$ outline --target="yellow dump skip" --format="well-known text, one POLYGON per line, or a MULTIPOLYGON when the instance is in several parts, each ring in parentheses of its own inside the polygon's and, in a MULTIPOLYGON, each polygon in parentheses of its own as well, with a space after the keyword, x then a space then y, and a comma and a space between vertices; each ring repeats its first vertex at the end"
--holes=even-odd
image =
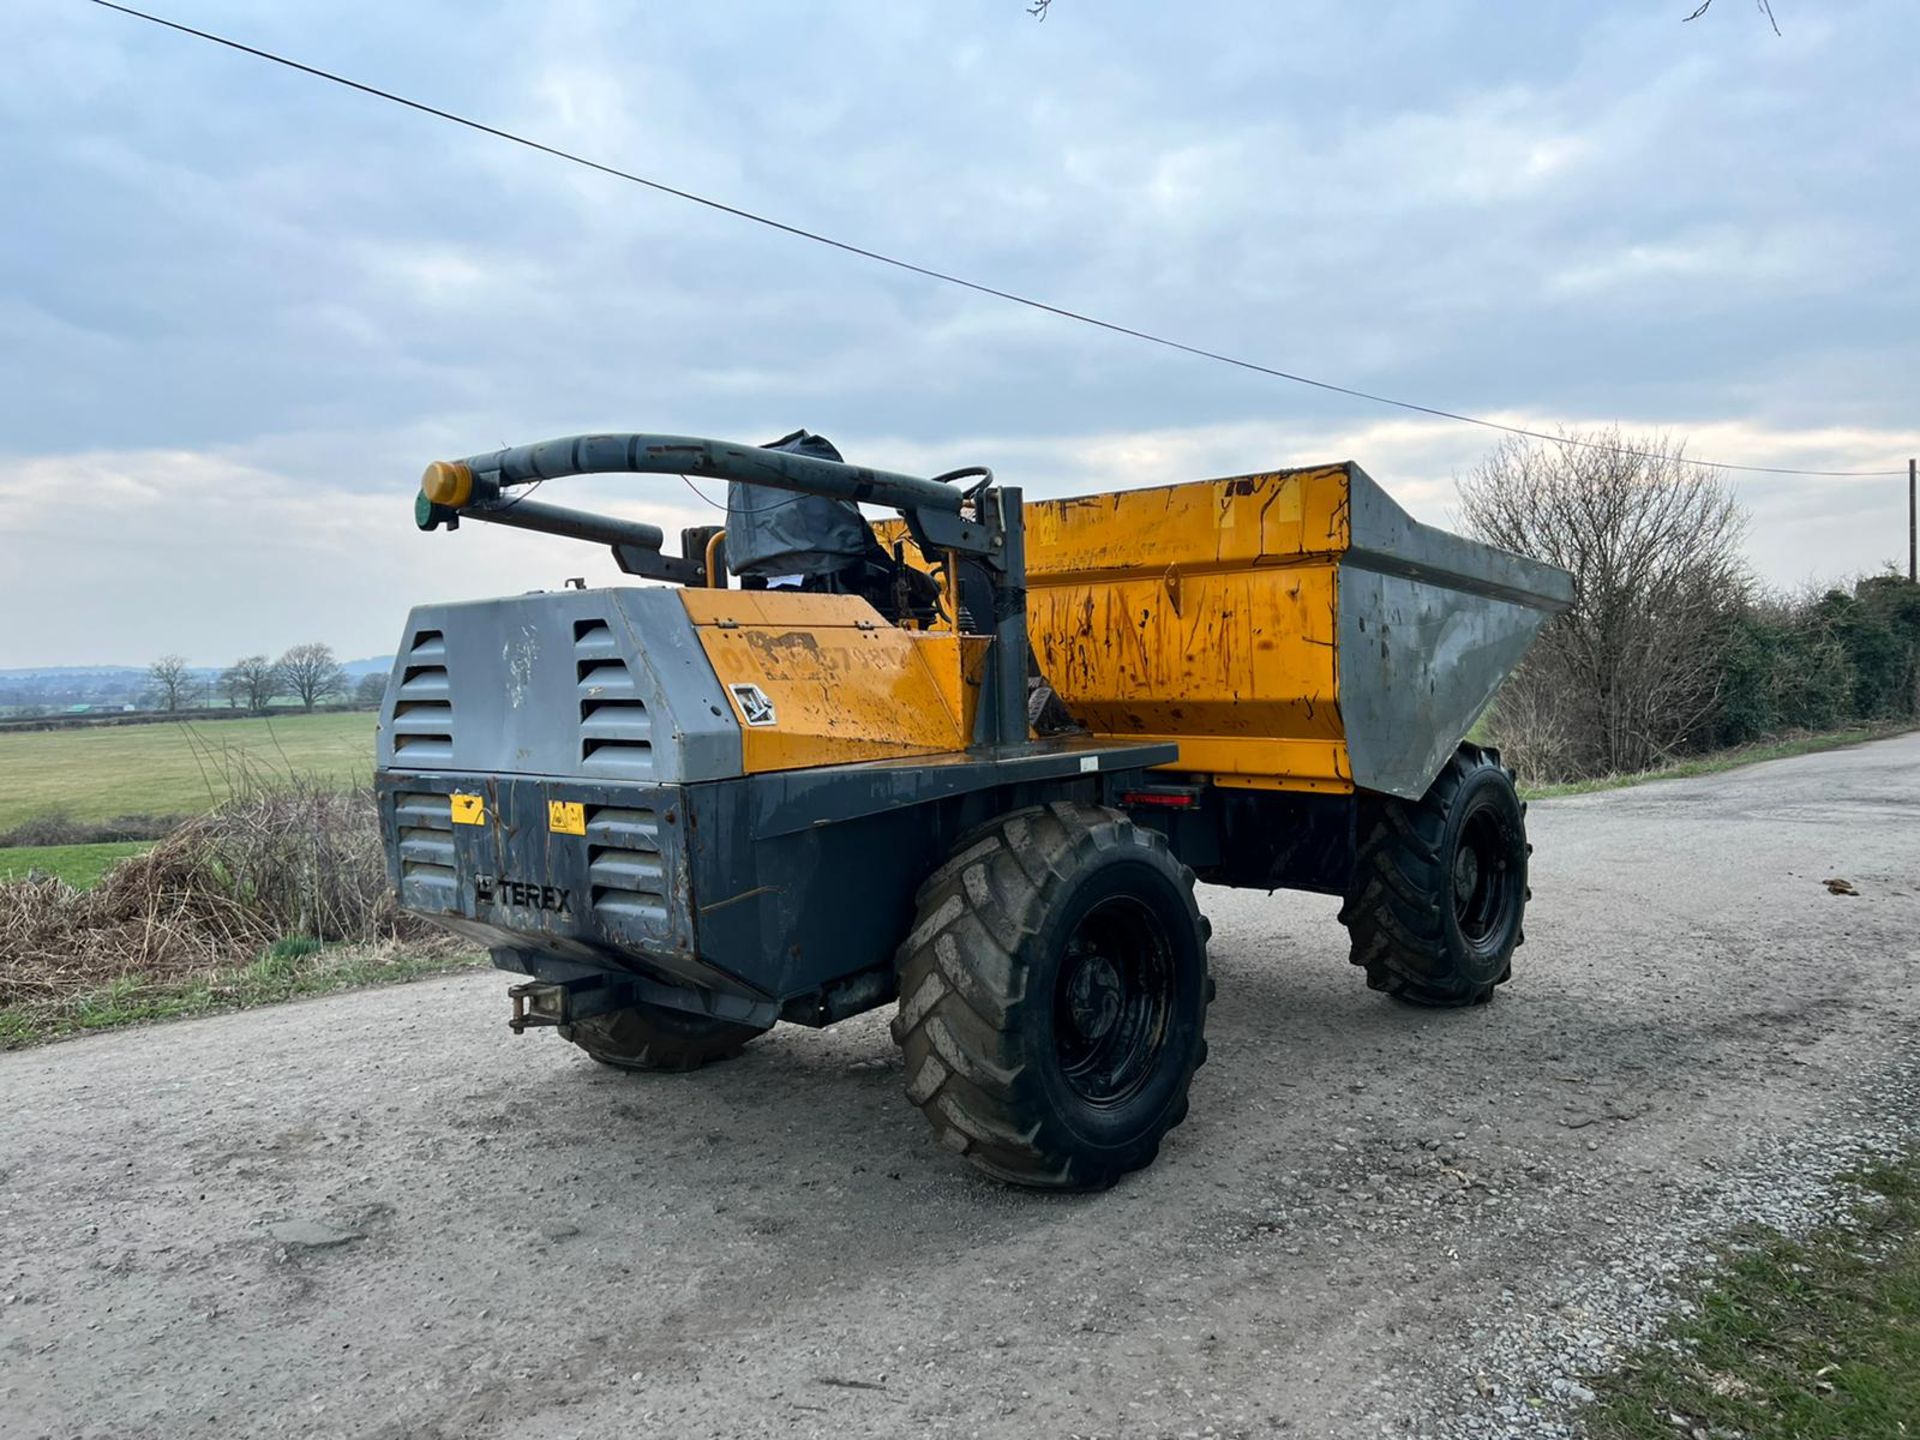
POLYGON ((1179 770, 1211 774, 1221 784, 1332 791, 1354 788, 1340 716, 1337 632, 1339 561, 1349 544, 1347 472, 1335 465, 1026 505, 1030 634, 1041 667, 1070 711, 1099 735, 1179 743, 1179 770))
MULTIPOLYGON (((1342 793, 1358 789, 1409 797, 1420 796, 1546 623, 1572 600, 1565 572, 1417 523, 1358 465, 1345 463, 1026 504, 1029 641, 1041 667, 1070 712, 1102 739, 1175 742, 1181 757, 1164 768, 1231 786, 1342 793)), ((875 525, 883 545, 907 539, 898 521, 875 525)))

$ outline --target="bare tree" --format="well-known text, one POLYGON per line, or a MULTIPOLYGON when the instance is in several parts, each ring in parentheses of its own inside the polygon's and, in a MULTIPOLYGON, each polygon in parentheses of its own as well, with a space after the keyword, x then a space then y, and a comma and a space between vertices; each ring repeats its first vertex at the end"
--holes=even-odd
MULTIPOLYGON (((1030 0, 1026 13, 1043 22, 1050 12, 1051 0, 1030 0)), ((1772 27, 1776 36, 1781 33, 1770 0, 1755 0, 1756 7, 1772 27)), ((1702 0, 1690 14, 1683 17, 1683 21, 1691 21, 1701 18, 1711 7, 1713 0, 1702 0)))
POLYGON ((388 677, 383 672, 372 672, 363 676, 355 687, 354 698, 356 705, 371 709, 379 708, 383 701, 388 677))
POLYGON ((176 653, 161 656, 149 666, 148 677, 161 708, 169 713, 177 712, 197 696, 200 686, 184 657, 176 653))
POLYGON ((1565 435, 1566 444, 1511 438, 1459 482, 1462 519, 1470 534, 1497 546, 1548 561, 1573 572, 1576 594, 1570 612, 1553 623, 1495 705, 1495 734, 1508 717, 1507 742, 1524 751, 1527 737, 1515 731, 1523 718, 1549 736, 1574 774, 1642 770, 1704 739, 1715 715, 1732 626, 1751 586, 1740 549, 1746 518, 1713 470, 1686 461, 1683 444, 1658 436, 1628 439, 1611 430, 1565 435))
POLYGON ((245 708, 255 714, 264 713, 274 698, 283 691, 283 682, 277 666, 265 655, 242 657, 222 675, 220 683, 222 691, 234 708, 245 708))
MULTIPOLYGON (((1771 5, 1771 0, 1755 0, 1756 7, 1769 23, 1777 36, 1781 34, 1779 26, 1771 5)), ((1705 15, 1711 7, 1713 0, 1701 0, 1696 9, 1684 17, 1683 23, 1698 19, 1705 15)))
POLYGON ((294 646, 284 653, 277 664, 280 679, 286 690, 299 700, 304 710, 311 712, 320 700, 336 695, 345 688, 346 677, 329 645, 314 642, 294 646))

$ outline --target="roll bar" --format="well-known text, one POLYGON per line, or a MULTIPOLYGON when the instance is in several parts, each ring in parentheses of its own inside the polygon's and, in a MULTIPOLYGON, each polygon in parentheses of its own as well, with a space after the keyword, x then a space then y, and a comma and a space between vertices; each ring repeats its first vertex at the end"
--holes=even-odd
POLYGON ((993 745, 1025 742, 1028 653, 1025 607, 1025 564, 1021 491, 993 486, 991 471, 972 468, 929 479, 755 446, 703 438, 639 433, 568 436, 427 466, 415 505, 416 524, 422 529, 453 528, 466 518, 608 544, 624 572, 683 584, 707 581, 704 536, 702 557, 666 555, 659 527, 536 502, 507 492, 517 486, 583 474, 647 473, 718 479, 894 508, 901 514, 921 552, 977 558, 992 579, 994 656, 990 701, 980 738, 993 745), (980 482, 964 491, 949 481, 976 477, 980 482))
MULTIPOLYGON (((580 527, 583 513, 538 505, 528 514, 528 502, 504 495, 511 487, 583 474, 645 473, 721 479, 849 501, 881 504, 899 510, 923 550, 977 556, 995 565, 1006 546, 983 513, 972 520, 962 516, 963 502, 980 494, 944 482, 788 452, 706 438, 638 433, 576 435, 427 466, 416 521, 425 530, 466 517, 594 540, 606 537, 580 527)), ((953 471, 955 478, 985 471, 953 471)))
POLYGON ((789 452, 696 437, 628 433, 575 436, 505 449, 461 461, 476 477, 504 487, 573 475, 615 473, 675 474, 736 481, 854 501, 865 501, 904 510, 928 507, 958 514, 964 494, 958 489, 936 481, 789 452))

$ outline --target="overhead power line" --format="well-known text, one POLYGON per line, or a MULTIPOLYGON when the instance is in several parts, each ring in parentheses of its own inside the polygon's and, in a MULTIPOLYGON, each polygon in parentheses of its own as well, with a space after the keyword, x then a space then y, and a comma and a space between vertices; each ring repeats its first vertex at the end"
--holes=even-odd
MULTIPOLYGON (((692 192, 291 58, 109 0, 91 0, 95 5, 196 38, 690 203, 870 261, 1115 334, 1273 378, 1378 405, 1530 439, 1644 459, 1660 458, 1642 450, 1545 432, 1353 388, 1252 361, 1114 322, 893 256, 692 192)), ((1837 478, 1884 478, 1904 471, 1810 470, 1693 459, 1694 464, 1728 472, 1837 478)))

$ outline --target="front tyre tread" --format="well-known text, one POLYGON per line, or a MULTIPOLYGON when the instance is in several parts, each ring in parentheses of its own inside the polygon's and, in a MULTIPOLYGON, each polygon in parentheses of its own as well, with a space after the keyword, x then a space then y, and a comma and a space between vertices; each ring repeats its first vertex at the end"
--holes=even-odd
POLYGON ((1512 952, 1523 940, 1524 907, 1528 898, 1525 805, 1518 797, 1513 774, 1494 750, 1463 743, 1419 802, 1380 796, 1364 812, 1352 883, 1339 917, 1351 934, 1350 963, 1365 969, 1368 986, 1410 1004, 1448 1008, 1484 1004, 1510 976, 1512 952), (1505 886, 1490 933, 1477 939, 1465 930, 1455 909, 1454 864, 1466 825, 1484 811, 1492 828, 1505 886))
POLYGON ((1206 927, 1193 898, 1194 874, 1174 859, 1163 838, 1117 811, 1085 804, 1061 802, 1012 812, 962 837, 953 856, 920 887, 916 922, 899 955, 901 1003, 890 1030, 904 1052, 908 1098, 925 1114, 940 1143, 997 1179, 1028 1187, 1083 1190, 1107 1188, 1126 1172, 1151 1163, 1165 1134, 1185 1117, 1187 1084, 1206 1054, 1202 1028, 1213 985, 1205 970, 1206 927), (1169 917, 1173 999, 1167 1035, 1119 1132, 1092 1138, 1071 1097, 1063 1103, 1051 1039, 1059 957, 1046 951, 1082 888, 1116 881, 1117 866, 1132 866, 1125 879, 1151 892, 1169 917))

